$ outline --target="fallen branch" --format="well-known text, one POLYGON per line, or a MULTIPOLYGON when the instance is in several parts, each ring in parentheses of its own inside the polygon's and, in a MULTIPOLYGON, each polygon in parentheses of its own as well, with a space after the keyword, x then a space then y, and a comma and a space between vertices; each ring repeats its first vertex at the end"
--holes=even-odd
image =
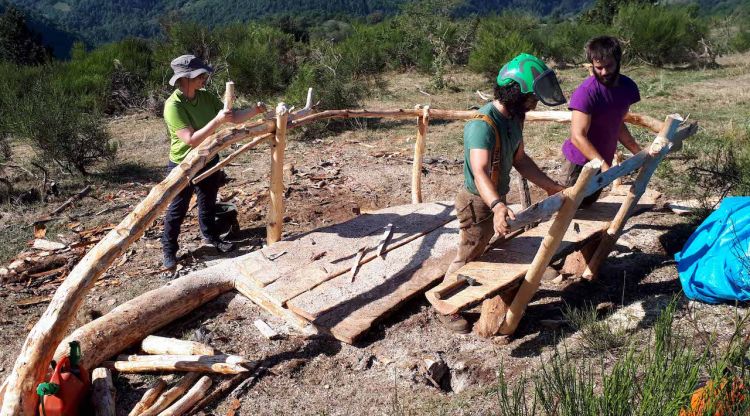
POLYGON ((91 185, 87 185, 85 188, 78 193, 74 195, 67 200, 61 205, 55 209, 51 212, 50 212, 49 216, 53 216, 63 211, 74 202, 79 199, 83 198, 85 196, 93 189, 91 185))
POLYGON ((225 355, 202 356, 198 355, 151 355, 145 356, 131 355, 129 356, 118 356, 115 362, 103 362, 103 366, 125 373, 157 372, 164 371, 178 371, 227 374, 236 374, 249 371, 245 364, 252 365, 250 361, 241 356, 225 355))
POLYGON ((91 380, 92 384, 91 401, 96 416, 116 416, 115 397, 115 389, 110 370, 105 368, 96 368, 92 373, 91 380))

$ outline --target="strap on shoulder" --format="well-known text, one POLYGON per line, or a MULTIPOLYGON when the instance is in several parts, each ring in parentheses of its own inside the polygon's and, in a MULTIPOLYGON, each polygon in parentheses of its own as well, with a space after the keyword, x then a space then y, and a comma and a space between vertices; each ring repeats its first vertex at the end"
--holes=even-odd
POLYGON ((492 119, 489 115, 481 114, 477 114, 473 119, 480 119, 490 125, 494 132, 495 138, 495 143, 494 150, 492 155, 491 164, 491 180, 496 187, 499 183, 500 165, 501 140, 499 131, 497 127, 492 119))

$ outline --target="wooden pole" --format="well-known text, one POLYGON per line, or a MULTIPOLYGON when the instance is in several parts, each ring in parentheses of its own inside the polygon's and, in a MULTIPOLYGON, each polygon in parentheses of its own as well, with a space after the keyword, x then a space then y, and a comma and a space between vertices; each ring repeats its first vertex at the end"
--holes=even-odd
POLYGON ((205 396, 213 381, 207 376, 203 376, 184 396, 159 414, 159 416, 180 416, 184 414, 189 410, 199 401, 205 396))
POLYGON ((91 402, 96 416, 116 416, 115 395, 115 388, 113 383, 111 371, 105 368, 97 368, 93 370, 91 379, 92 385, 91 398, 91 402))
POLYGON ((412 174, 412 204, 422 203, 421 175, 422 165, 425 149, 425 145, 428 123, 429 125, 429 106, 425 106, 422 110, 422 115, 418 119, 418 127, 414 150, 414 154, 412 174))
POLYGON ((594 160, 585 165, 574 186, 565 190, 565 200, 562 206, 540 246, 526 274, 516 295, 508 308, 504 321, 500 327, 499 332, 504 335, 512 334, 516 329, 523 315, 528 304, 536 292, 540 284, 542 275, 558 248, 562 239, 574 216, 578 207, 583 199, 586 186, 600 168, 602 161, 594 160))
POLYGON ((139 401, 134 407, 128 415, 129 416, 138 416, 152 405, 163 391, 166 389, 166 382, 161 378, 157 378, 150 386, 139 401))
POLYGON ((193 184, 197 184, 209 176, 225 166, 238 156, 262 143, 269 141, 274 135, 269 133, 258 137, 240 147, 240 148, 220 161, 216 165, 197 176, 192 181, 193 184))
POLYGON ((672 147, 671 144, 675 142, 675 135, 682 120, 677 116, 667 116, 663 127, 652 145, 651 151, 656 156, 649 156, 648 160, 643 164, 635 181, 613 220, 606 231, 602 235, 601 242, 590 259, 586 269, 582 276, 589 280, 593 280, 597 277, 600 267, 611 251, 620 235, 625 224, 646 188, 656 168, 672 147))
POLYGON ((231 110, 233 106, 235 98, 235 85, 233 81, 227 81, 226 85, 224 97, 224 110, 231 110))
MULTIPOLYGON (((379 118, 406 119, 422 116, 422 109, 398 109, 394 110, 374 109, 364 109, 358 110, 348 109, 328 110, 303 116, 292 120, 291 127, 297 127, 315 122, 323 119, 336 118, 379 118)), ((569 123, 573 114, 569 111, 531 111, 526 113, 525 122, 548 122, 569 123)), ((443 110, 432 108, 430 112, 430 118, 444 120, 465 120, 473 118, 479 113, 474 110, 443 110)), ((657 133, 661 128, 662 122, 648 116, 628 112, 623 120, 627 123, 643 127, 657 133)))
POLYGON ((140 416, 157 416, 160 412, 169 407, 176 399, 184 394, 201 376, 199 373, 188 373, 180 379, 180 381, 174 386, 165 392, 156 400, 154 404, 141 414, 140 416))
POLYGON ((148 354, 165 355, 215 355, 215 350, 210 346, 197 342, 176 339, 149 335, 141 342, 141 349, 148 354))
POLYGON ((284 213, 284 200, 283 167, 285 154, 287 125, 289 113, 288 109, 283 102, 277 105, 276 112, 276 130, 275 139, 272 145, 270 183, 270 204, 268 216, 267 233, 267 240, 268 244, 275 243, 281 239, 284 213))

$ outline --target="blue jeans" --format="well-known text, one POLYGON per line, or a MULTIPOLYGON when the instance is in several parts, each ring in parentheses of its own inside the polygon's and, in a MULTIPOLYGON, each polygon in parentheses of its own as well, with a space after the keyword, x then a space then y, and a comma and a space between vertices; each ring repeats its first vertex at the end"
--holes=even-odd
MULTIPOLYGON (((196 184, 189 183, 171 202, 165 214, 162 238, 161 237, 162 248, 164 253, 176 254, 179 248, 178 241, 181 225, 187 213, 193 193, 196 193, 200 229, 204 237, 209 240, 218 240, 219 236, 215 222, 216 199, 220 183, 220 170, 196 184)), ((218 156, 209 162, 196 176, 216 165, 219 160, 218 156)), ((165 171, 168 173, 178 165, 170 160, 165 171)))

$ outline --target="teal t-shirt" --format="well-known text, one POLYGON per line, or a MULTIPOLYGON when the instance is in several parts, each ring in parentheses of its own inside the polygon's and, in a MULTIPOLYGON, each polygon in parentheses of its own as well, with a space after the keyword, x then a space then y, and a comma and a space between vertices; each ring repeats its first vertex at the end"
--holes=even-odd
MULTIPOLYGON (((500 168, 497 190, 500 196, 507 194, 510 189, 510 172, 513 162, 513 158, 522 140, 521 120, 504 117, 491 102, 479 109, 479 113, 487 115, 493 120, 499 132, 501 141, 500 168)), ((485 121, 479 119, 469 121, 464 128, 464 185, 471 194, 479 195, 469 161, 470 149, 487 149, 492 157, 495 145, 495 134, 493 128, 485 121)))
POLYGON ((202 128, 212 120, 223 107, 222 103, 217 96, 203 89, 197 91, 193 100, 189 100, 179 89, 174 91, 164 104, 164 118, 167 126, 170 139, 170 146, 169 159, 175 163, 180 163, 191 149, 189 145, 178 138, 176 132, 181 129, 191 127, 196 131, 202 128))

